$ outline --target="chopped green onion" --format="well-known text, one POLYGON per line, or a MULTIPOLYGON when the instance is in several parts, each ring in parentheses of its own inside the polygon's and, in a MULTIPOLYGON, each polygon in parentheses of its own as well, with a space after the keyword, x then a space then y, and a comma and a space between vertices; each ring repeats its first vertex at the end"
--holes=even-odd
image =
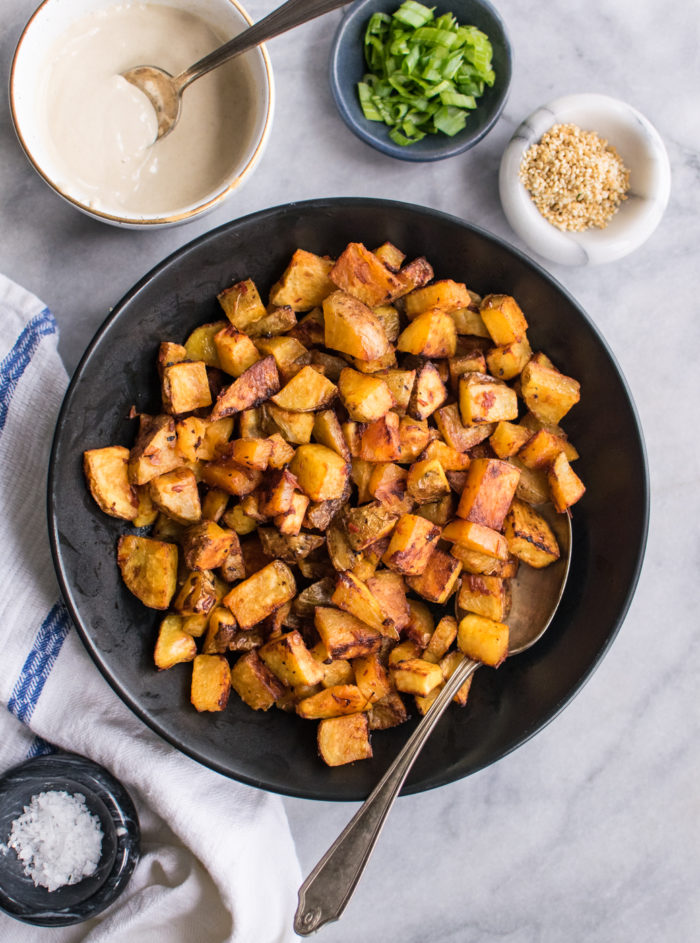
POLYGON ((477 107, 477 98, 496 81, 491 62, 492 48, 488 37, 474 26, 459 25, 453 14, 448 12, 435 17, 434 9, 412 0, 406 0, 392 15, 373 13, 365 29, 364 54, 369 71, 357 85, 362 112, 368 120, 385 122, 390 128, 389 138, 402 146, 410 145, 429 134, 442 133, 453 136, 464 128, 469 111, 477 107))

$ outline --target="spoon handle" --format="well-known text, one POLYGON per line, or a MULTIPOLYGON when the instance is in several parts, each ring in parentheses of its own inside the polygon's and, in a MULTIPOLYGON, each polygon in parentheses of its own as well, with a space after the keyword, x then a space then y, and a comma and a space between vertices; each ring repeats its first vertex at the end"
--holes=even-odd
POLYGON ((284 4, 256 23, 246 29, 231 40, 196 62, 175 79, 181 91, 198 78, 232 58, 276 36, 308 21, 347 4, 351 0, 288 0, 284 4))
POLYGON ((293 927, 298 934, 307 935, 326 923, 338 919, 347 905, 368 861, 385 820, 406 777, 425 742, 457 691, 480 664, 465 658, 458 666, 379 783, 343 831, 320 860, 299 889, 299 902, 293 927))

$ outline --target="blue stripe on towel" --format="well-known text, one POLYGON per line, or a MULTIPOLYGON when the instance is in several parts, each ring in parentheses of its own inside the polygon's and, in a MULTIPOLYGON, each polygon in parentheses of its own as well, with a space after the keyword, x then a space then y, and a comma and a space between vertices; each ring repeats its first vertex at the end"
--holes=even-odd
POLYGON ((52 744, 40 737, 36 736, 33 741, 26 755, 26 759, 30 759, 39 756, 56 753, 57 749, 52 744))
POLYGON ((70 628, 69 614, 62 602, 58 602, 51 610, 39 629, 8 702, 7 709, 22 722, 28 723, 36 706, 52 667, 59 653, 64 640, 70 628))
POLYGON ((6 356, 0 363, 0 434, 4 429, 11 401, 16 387, 27 367, 43 336, 56 333, 55 321, 49 309, 46 308, 28 322, 12 348, 6 356))

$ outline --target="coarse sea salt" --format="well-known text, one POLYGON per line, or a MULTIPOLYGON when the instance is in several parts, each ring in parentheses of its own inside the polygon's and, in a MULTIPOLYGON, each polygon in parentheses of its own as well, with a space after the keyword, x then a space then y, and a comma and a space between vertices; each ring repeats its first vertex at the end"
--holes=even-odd
POLYGON ((22 863, 25 875, 30 876, 36 886, 42 886, 52 891, 64 886, 74 884, 95 873, 100 860, 103 834, 99 819, 88 810, 84 795, 54 790, 34 795, 22 814, 13 821, 7 847, 14 850, 22 863))

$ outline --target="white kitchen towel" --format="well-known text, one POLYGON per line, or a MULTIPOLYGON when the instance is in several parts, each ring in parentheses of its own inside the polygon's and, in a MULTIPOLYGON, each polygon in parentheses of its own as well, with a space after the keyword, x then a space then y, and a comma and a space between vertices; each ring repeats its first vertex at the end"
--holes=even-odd
POLYGON ((68 379, 57 352, 57 328, 51 312, 35 297, 0 274, 0 612, 0 771, 55 746, 82 754, 105 766, 125 784, 136 804, 142 827, 142 857, 126 890, 112 906, 91 921, 61 930, 34 929, 0 913, 0 940, 27 943, 34 941, 108 943, 282 943, 297 938, 291 928, 301 874, 281 799, 230 780, 185 757, 148 729, 116 696, 87 655, 59 595, 48 544, 45 503, 47 467, 54 425, 68 379))

